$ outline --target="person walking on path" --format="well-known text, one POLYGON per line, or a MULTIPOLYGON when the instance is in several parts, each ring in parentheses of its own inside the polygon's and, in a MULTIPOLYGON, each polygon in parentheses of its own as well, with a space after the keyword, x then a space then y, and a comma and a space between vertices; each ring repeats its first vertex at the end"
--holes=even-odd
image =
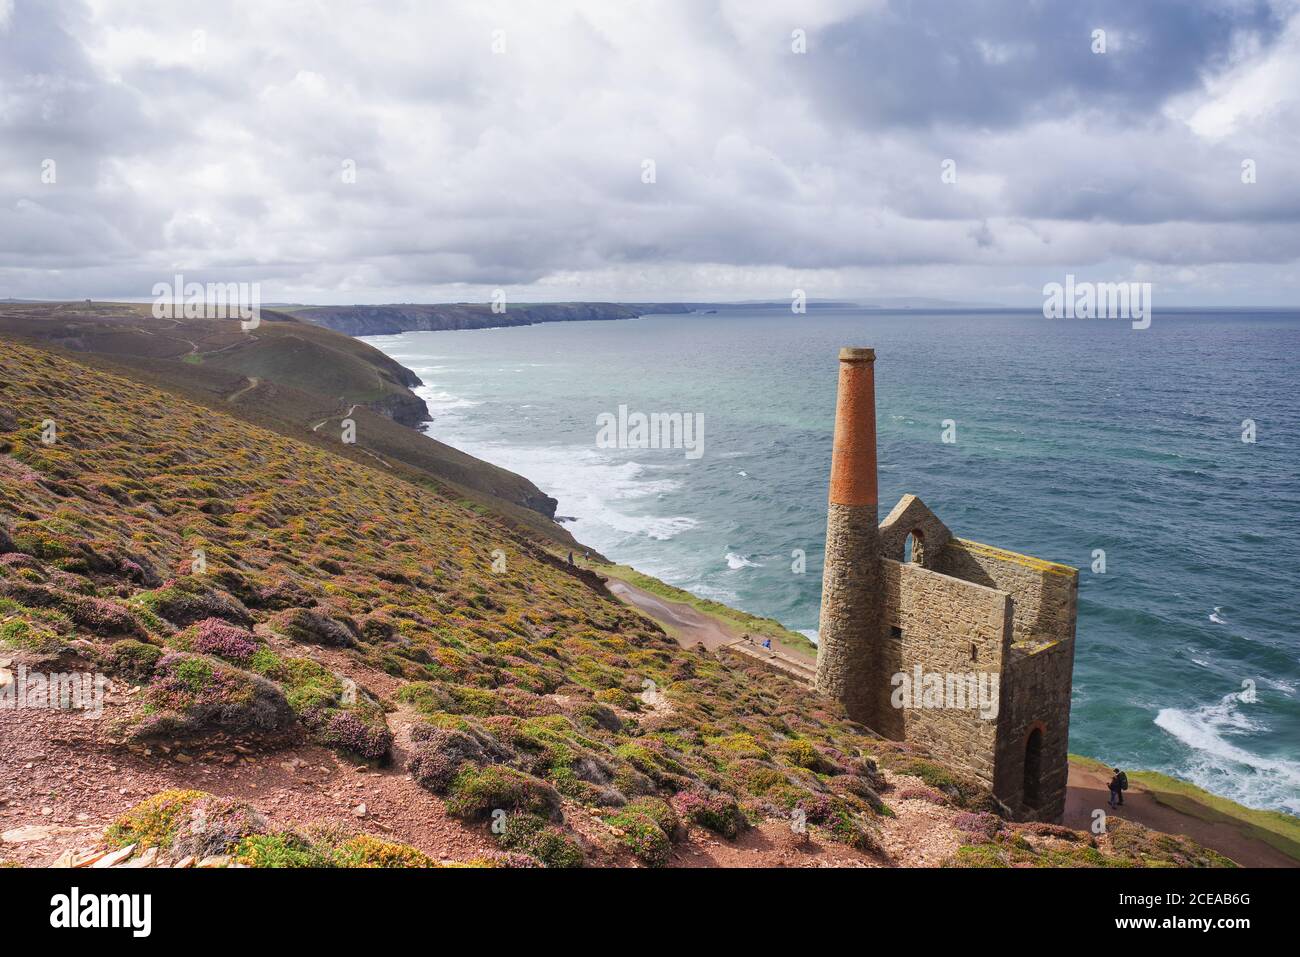
POLYGON ((1113 809, 1119 806, 1123 806, 1123 791, 1127 790, 1128 786, 1128 780, 1125 772, 1118 768, 1113 768, 1113 776, 1108 786, 1110 794, 1109 805, 1113 809))

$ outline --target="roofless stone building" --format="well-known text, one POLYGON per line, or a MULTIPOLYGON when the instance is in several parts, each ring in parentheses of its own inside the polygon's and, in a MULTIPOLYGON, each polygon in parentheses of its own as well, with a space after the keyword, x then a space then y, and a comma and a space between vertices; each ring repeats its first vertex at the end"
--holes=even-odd
POLYGON ((906 495, 878 525, 874 349, 844 348, 841 352, 831 472, 816 688, 843 702, 850 716, 886 738, 917 743, 942 761, 976 775, 1021 820, 1059 820, 1065 809, 1067 750, 1077 599, 1077 569, 955 537, 916 495, 906 495), (996 707, 970 706, 978 688, 992 689, 996 707))

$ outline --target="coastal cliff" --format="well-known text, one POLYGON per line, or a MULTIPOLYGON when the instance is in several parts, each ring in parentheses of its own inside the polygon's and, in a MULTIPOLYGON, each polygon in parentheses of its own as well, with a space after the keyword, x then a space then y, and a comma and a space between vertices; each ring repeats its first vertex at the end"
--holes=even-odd
POLYGON ((553 519, 557 503, 525 478, 447 446, 419 430, 430 418, 425 402, 411 390, 422 384, 417 375, 369 344, 271 309, 262 309, 260 325, 245 332, 237 321, 205 318, 157 319, 145 304, 76 301, 57 303, 19 303, 0 305, 0 335, 77 355, 82 361, 130 377, 289 436, 305 440, 451 492, 569 549, 577 544, 553 519), (338 439, 344 418, 355 423, 354 443, 342 445, 338 439))
POLYGON ((689 313, 693 308, 686 304, 634 304, 571 302, 567 303, 521 303, 508 305, 504 312, 494 312, 489 304, 469 303, 435 304, 401 304, 289 307, 285 311, 305 321, 353 336, 387 335, 408 331, 441 331, 519 326, 550 322, 615 320, 635 318, 648 314, 689 313))

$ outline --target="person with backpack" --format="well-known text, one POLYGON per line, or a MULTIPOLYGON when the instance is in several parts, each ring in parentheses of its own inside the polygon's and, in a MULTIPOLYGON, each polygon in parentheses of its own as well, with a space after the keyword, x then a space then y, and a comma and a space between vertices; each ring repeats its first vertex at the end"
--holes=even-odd
POLYGON ((1128 786, 1127 774, 1118 768, 1113 768, 1113 776, 1109 784, 1110 797, 1109 804, 1112 809, 1118 806, 1123 806, 1123 792, 1127 790, 1128 786))

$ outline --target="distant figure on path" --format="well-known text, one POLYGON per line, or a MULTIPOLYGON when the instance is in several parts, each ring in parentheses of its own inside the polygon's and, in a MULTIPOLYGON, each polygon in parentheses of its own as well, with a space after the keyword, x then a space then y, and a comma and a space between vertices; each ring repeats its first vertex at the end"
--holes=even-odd
POLYGON ((1123 806, 1123 791, 1127 790, 1128 784, 1126 773, 1118 768, 1113 768, 1113 776, 1109 784, 1109 789, 1110 795, 1109 804, 1112 809, 1118 806, 1123 806))
POLYGON ((762 643, 762 647, 770 651, 772 647, 770 638, 766 638, 762 643))
POLYGON ((568 554, 568 564, 573 567, 574 563, 574 555, 571 550, 568 554))

